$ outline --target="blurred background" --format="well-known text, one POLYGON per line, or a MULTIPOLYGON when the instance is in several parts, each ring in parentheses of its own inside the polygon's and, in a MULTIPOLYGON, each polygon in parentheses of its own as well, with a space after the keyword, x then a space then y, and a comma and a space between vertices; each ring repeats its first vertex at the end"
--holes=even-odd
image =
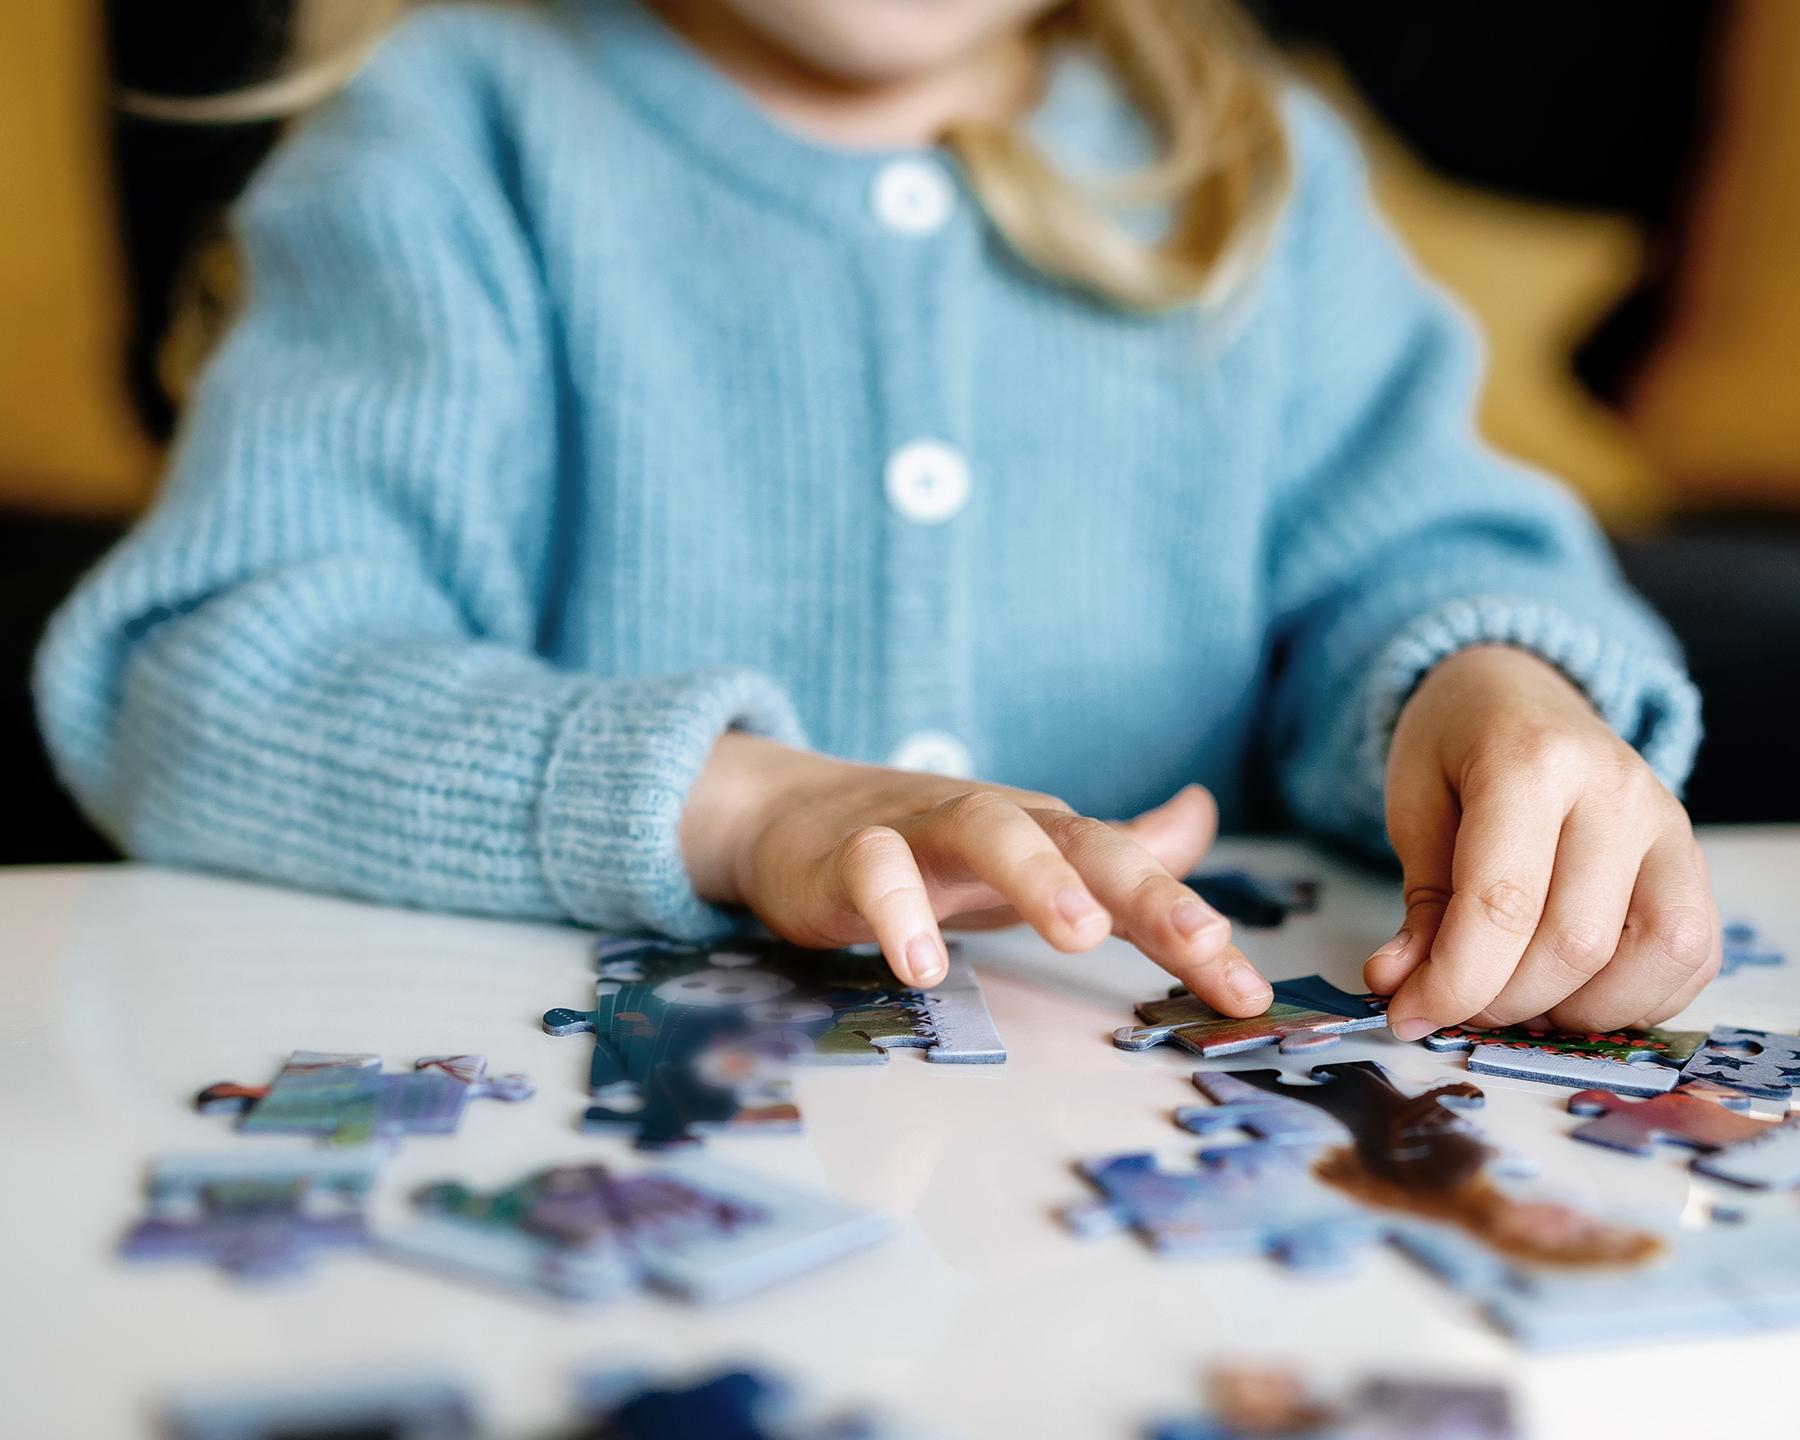
MULTIPOLYGON (((1457 295, 1487 333, 1491 364, 1480 420, 1493 443, 1563 477, 1587 498, 1615 538, 1624 569, 1677 629, 1706 698, 1708 736, 1688 796, 1698 822, 1800 821, 1800 771, 1789 745, 1800 703, 1800 9, 1795 0, 1353 0, 1254 0, 1250 7, 1300 69, 1360 127, 1380 201, 1422 265, 1457 295)), ((0 809, 0 864, 102 858, 111 852, 59 794, 36 736, 26 689, 30 654, 51 608, 149 500, 189 373, 229 313, 235 274, 222 216, 283 123, 255 117, 182 124, 145 97, 186 97, 303 81, 393 0, 10 0, 0 11, 0 752, 10 801, 0 809)))

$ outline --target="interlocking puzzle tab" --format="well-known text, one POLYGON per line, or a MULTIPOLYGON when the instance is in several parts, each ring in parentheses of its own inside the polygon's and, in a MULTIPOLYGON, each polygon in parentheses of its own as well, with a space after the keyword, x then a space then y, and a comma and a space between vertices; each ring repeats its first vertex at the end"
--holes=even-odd
POLYGON ((1113 1034, 1114 1046, 1136 1052, 1171 1041, 1206 1059, 1273 1045, 1285 1054, 1331 1046, 1342 1034, 1382 1027, 1385 1019, 1385 1001, 1377 997, 1351 995, 1315 975, 1274 982, 1272 1003, 1262 1015, 1244 1019, 1223 1016, 1182 987, 1173 990, 1167 998, 1140 1003, 1135 1010, 1145 1025, 1122 1027, 1113 1034))
POLYGON ((811 1424, 800 1419, 797 1393, 788 1385, 762 1371, 730 1370, 687 1384, 659 1381, 635 1372, 595 1372, 578 1387, 577 1406, 589 1416, 588 1422, 570 1435, 570 1440, 731 1440, 898 1440, 898 1436, 925 1437, 917 1427, 893 1428, 864 1413, 843 1413, 811 1424))
POLYGON ((376 1160, 369 1148, 295 1152, 238 1151, 216 1156, 169 1157, 155 1163, 147 1180, 147 1213, 124 1236, 119 1251, 126 1260, 199 1260, 214 1263, 242 1280, 268 1280, 303 1272, 316 1256, 333 1251, 363 1248, 371 1242, 364 1207, 375 1180, 376 1160))
POLYGON ((1706 1037, 1704 1032, 1651 1029, 1600 1034, 1504 1027, 1489 1029, 1454 1026, 1424 1037, 1422 1044, 1436 1052, 1469 1050, 1468 1068, 1473 1072, 1524 1079, 1582 1089, 1595 1088, 1631 1095, 1652 1095, 1672 1090, 1681 1078, 1681 1068, 1693 1057, 1706 1037))
POLYGON ((1322 1401, 1292 1367, 1278 1365, 1237 1363, 1216 1368, 1208 1377, 1209 1414, 1192 1419, 1162 1422, 1148 1432, 1149 1440, 1520 1440, 1508 1391, 1496 1384, 1403 1378, 1371 1378, 1335 1404, 1322 1401))
POLYGON ((949 976, 930 993, 897 987, 877 952, 806 950, 777 941, 752 939, 711 946, 608 939, 600 943, 594 1010, 555 1009, 544 1014, 544 1029, 555 1035, 588 1032, 595 1037, 584 1129, 631 1132, 642 1149, 660 1149, 695 1143, 704 1133, 793 1131, 801 1123, 788 1072, 793 1064, 881 1064, 892 1047, 919 1048, 939 1063, 999 1063, 1005 1058, 967 961, 952 950, 949 976))
POLYGON ((1733 1026, 1715 1026, 1681 1072, 1683 1080, 1705 1080, 1757 1097, 1789 1101, 1800 1082, 1800 1035, 1752 1030, 1733 1026))
POLYGON ((196 1095, 195 1104, 203 1113, 237 1112, 237 1128, 244 1133, 313 1135, 332 1143, 357 1145, 413 1134, 448 1134, 456 1131, 471 1098, 491 1098, 514 1103, 532 1096, 534 1088, 528 1077, 513 1074, 488 1077, 485 1056, 473 1055, 426 1057, 416 1061, 412 1072, 384 1072, 378 1055, 295 1051, 268 1087, 221 1083, 210 1086, 196 1095))
POLYGON ((258 1394, 194 1394, 177 1398, 165 1408, 164 1429, 171 1440, 324 1440, 471 1440, 481 1433, 469 1397, 448 1379, 420 1377, 336 1388, 329 1384, 258 1394))
POLYGON ((885 1217, 750 1174, 689 1157, 651 1171, 620 1174, 601 1164, 559 1166, 537 1171, 494 1193, 480 1193, 450 1182, 425 1187, 413 1196, 420 1219, 382 1240, 386 1252, 450 1271, 571 1301, 599 1301, 646 1285, 703 1302, 729 1299, 766 1287, 876 1242, 889 1230, 885 1217))
POLYGON ((1208 1137, 1235 1128, 1270 1144, 1289 1144, 1316 1147, 1350 1140, 1349 1131, 1334 1116, 1316 1107, 1245 1082, 1237 1073, 1226 1071, 1196 1071, 1191 1078, 1194 1085, 1214 1103, 1205 1107, 1182 1107, 1175 1112, 1175 1123, 1193 1133, 1208 1137))

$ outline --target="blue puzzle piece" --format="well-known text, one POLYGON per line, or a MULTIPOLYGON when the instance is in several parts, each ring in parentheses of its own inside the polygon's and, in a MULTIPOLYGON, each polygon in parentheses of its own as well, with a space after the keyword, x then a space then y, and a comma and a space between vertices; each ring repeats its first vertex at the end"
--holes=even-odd
POLYGON ((1800 1035, 1750 1030, 1731 1026, 1717 1026, 1680 1073, 1683 1080, 1706 1080, 1750 1095, 1787 1101, 1800 1083, 1800 1035))
POLYGON ((1743 966, 1760 967, 1778 966, 1785 962, 1785 956, 1780 952, 1764 944, 1755 926, 1745 921, 1737 920, 1724 924, 1720 976, 1730 975, 1743 966))
POLYGON ((155 1163, 147 1180, 147 1214, 126 1233, 119 1248, 123 1258, 136 1261, 180 1259, 208 1261, 247 1281, 281 1278, 302 1272, 316 1256, 334 1251, 365 1248, 371 1240, 363 1209, 374 1182, 377 1166, 371 1150, 342 1148, 329 1150, 283 1151, 241 1150, 215 1156, 169 1157, 155 1163))
MULTIPOLYGON (((885 1440, 898 1440, 899 1433, 862 1414, 842 1414, 818 1424, 801 1424, 795 1419, 796 1397, 790 1386, 761 1372, 738 1369, 687 1385, 664 1384, 634 1372, 596 1372, 578 1387, 577 1404, 590 1418, 569 1440, 587 1436, 589 1440, 885 1440)), ((910 1426, 904 1433, 910 1436, 922 1433, 910 1426)))
POLYGON ((1335 1117, 1316 1107, 1248 1084, 1232 1072, 1196 1071, 1192 1077, 1193 1084, 1214 1103, 1208 1107, 1181 1107, 1174 1116, 1176 1123, 1192 1133, 1208 1136, 1236 1128, 1269 1143, 1311 1146, 1348 1142, 1350 1133, 1335 1117))
POLYGON ((170 1440, 327 1440, 472 1440, 480 1433, 472 1404, 460 1388, 448 1380, 422 1379, 340 1389, 318 1386, 269 1394, 196 1394, 175 1399, 165 1410, 164 1429, 170 1440))
POLYGON ((1268 1254, 1299 1270, 1340 1269, 1364 1246, 1383 1238, 1385 1221, 1325 1188, 1313 1178, 1297 1147, 1260 1142, 1198 1152, 1193 1170, 1166 1170, 1149 1154, 1118 1155, 1079 1166, 1080 1173, 1100 1192, 1102 1198, 1066 1208, 1064 1222, 1085 1239, 1128 1228, 1159 1253, 1184 1258, 1268 1254))

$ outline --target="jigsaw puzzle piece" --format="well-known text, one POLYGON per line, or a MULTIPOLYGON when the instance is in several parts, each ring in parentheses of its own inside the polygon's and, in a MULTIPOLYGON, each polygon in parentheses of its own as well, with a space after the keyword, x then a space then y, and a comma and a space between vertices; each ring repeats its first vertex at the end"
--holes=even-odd
POLYGON ((303 1272, 316 1256, 333 1251, 363 1248, 371 1241, 364 1210, 375 1180, 376 1162, 372 1151, 343 1148, 300 1152, 238 1151, 216 1156, 169 1157, 156 1162, 148 1176, 146 1215, 123 1236, 119 1253, 127 1260, 188 1259, 210 1261, 243 1280, 265 1280, 303 1272))
POLYGON ((1085 1239, 1128 1228, 1159 1254, 1183 1257, 1270 1255, 1299 1270, 1341 1269, 1363 1247, 1384 1237, 1383 1222, 1318 1184, 1293 1146, 1255 1142, 1197 1154, 1193 1169, 1165 1169, 1149 1154, 1121 1155, 1083 1164, 1078 1169, 1102 1197, 1063 1210, 1064 1223, 1085 1239))
POLYGON ((397 1256, 573 1301, 599 1301, 646 1284, 693 1300, 727 1300, 761 1289, 874 1243, 888 1232, 886 1217, 695 1158, 636 1173, 617 1173, 602 1165, 561 1166, 537 1172, 500 1191, 485 1195, 451 1183, 427 1187, 413 1197, 421 1219, 383 1242, 397 1256))
POLYGON ((1747 1188, 1792 1188, 1800 1185, 1800 1115, 1794 1115, 1780 1121, 1763 1123, 1759 1132, 1695 1161, 1693 1168, 1700 1173, 1747 1188))
POLYGON ((1602 1057, 1559 1053, 1550 1050, 1499 1044, 1475 1046, 1469 1053, 1468 1069, 1475 1073, 1585 1089, 1602 1089, 1626 1096, 1652 1096, 1672 1091, 1681 1079, 1680 1072, 1661 1064, 1623 1062, 1602 1057))
POLYGON ((1787 1101, 1800 1083, 1800 1035, 1758 1031, 1730 1026, 1716 1026, 1682 1070, 1682 1079, 1711 1081, 1749 1095, 1787 1101))
POLYGON ((1204 1137, 1235 1128, 1268 1143, 1313 1146, 1348 1142, 1349 1133, 1337 1118, 1312 1105, 1250 1085, 1233 1072, 1196 1071, 1191 1082, 1213 1103, 1207 1107, 1184 1107, 1175 1111, 1176 1124, 1204 1137))
POLYGON ((1263 878, 1243 869, 1191 873, 1184 882, 1215 910, 1247 928, 1278 928, 1291 915, 1311 914, 1316 910, 1321 887, 1317 880, 1304 878, 1263 878))
POLYGON ((530 1079, 521 1075, 488 1076, 485 1057, 476 1054, 419 1058, 411 1072, 384 1073, 377 1055, 295 1051, 269 1087, 254 1087, 224 1082, 201 1090, 194 1104, 203 1113, 236 1111, 240 1132, 313 1135, 337 1144, 358 1145, 408 1134, 454 1134, 471 1098, 490 1098, 511 1102, 529 1098, 535 1091, 530 1079))
POLYGON ((1649 1030, 1590 1034, 1506 1027, 1488 1029, 1454 1026, 1425 1037, 1421 1043, 1435 1052, 1468 1050, 1470 1071, 1584 1089, 1595 1088, 1633 1095, 1652 1095, 1672 1090, 1680 1079, 1679 1069, 1696 1053, 1705 1037, 1704 1032, 1649 1030))
POLYGON ((169 1440, 374 1440, 474 1440, 481 1432, 469 1397, 451 1381, 424 1378, 335 1390, 326 1386, 260 1395, 194 1395, 177 1399, 165 1408, 163 1430, 169 1440))
POLYGON ((1756 927, 1747 921, 1735 920, 1725 924, 1723 929, 1722 961, 1719 975, 1731 975, 1743 966, 1764 967, 1776 966, 1785 963, 1785 956, 1780 952, 1763 944, 1756 927))
POLYGON ((1575 1139, 1640 1155, 1650 1155, 1659 1142, 1705 1151, 1717 1150, 1762 1133, 1769 1123, 1734 1112, 1749 1103, 1742 1098, 1734 1105, 1677 1091, 1638 1101, 1600 1090, 1586 1090, 1570 1096, 1566 1106, 1572 1115, 1595 1117, 1570 1132, 1575 1139))
POLYGON ((578 1388, 577 1405, 590 1419, 570 1436, 598 1440, 768 1440, 898 1440, 899 1435, 923 1436, 915 1427, 895 1431, 864 1414, 842 1414, 812 1425, 800 1422, 793 1388, 760 1371, 728 1371, 686 1385, 659 1382, 640 1373, 602 1371, 585 1378, 578 1388))
POLYGON ((1385 1378, 1367 1379, 1346 1400, 1328 1405, 1320 1402, 1291 1367, 1235 1364, 1216 1368, 1208 1378, 1211 1415, 1158 1425, 1149 1432, 1150 1440, 1520 1440, 1509 1394, 1503 1386, 1474 1382, 1385 1378))
POLYGON ((1142 1003, 1135 1008, 1144 1025, 1122 1027, 1112 1035, 1115 1047, 1137 1052, 1170 1041, 1208 1059, 1274 1044, 1285 1054, 1332 1044, 1344 1033, 1379 1028, 1385 1023, 1382 1002, 1345 993, 1316 975, 1273 983, 1273 1001, 1262 1015, 1245 1019, 1223 1016, 1185 989, 1178 988, 1165 998, 1142 1003))

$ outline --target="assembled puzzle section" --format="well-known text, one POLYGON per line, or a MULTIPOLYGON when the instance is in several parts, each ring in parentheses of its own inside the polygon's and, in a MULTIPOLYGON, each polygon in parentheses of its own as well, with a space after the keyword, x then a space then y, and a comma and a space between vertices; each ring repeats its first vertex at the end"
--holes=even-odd
POLYGON ((879 955, 849 950, 814 952, 766 939, 707 946, 611 939, 600 942, 594 1009, 555 1008, 543 1016, 544 1029, 555 1036, 584 1032, 595 1036, 583 1129, 632 1135, 640 1148, 655 1150, 692 1144, 710 1132, 791 1132, 801 1124, 789 1074, 794 1064, 881 1064, 892 1048, 917 1048, 938 1063, 999 1063, 1005 1058, 967 961, 953 950, 949 975, 936 992, 920 992, 896 986, 879 955))
POLYGON ((307 1269, 316 1257, 331 1252, 366 1248, 371 1238, 364 1210, 377 1174, 376 1156, 366 1148, 293 1151, 240 1150, 221 1155, 168 1157, 155 1162, 148 1175, 146 1214, 122 1237, 120 1255, 131 1261, 199 1260, 215 1264, 240 1279, 259 1281, 293 1276, 307 1269))
POLYGON ((517 1103, 535 1093, 531 1080, 520 1074, 488 1076, 483 1055, 430 1056, 417 1060, 410 1072, 385 1072, 377 1055, 295 1051, 267 1087, 226 1083, 211 1085, 196 1096, 195 1106, 204 1113, 237 1113, 237 1128, 247 1134, 294 1134, 316 1136, 331 1143, 357 1145, 415 1134, 441 1135, 455 1133, 470 1101, 479 1097, 517 1103))
POLYGON ((1122 1050, 1137 1051, 1172 1042, 1204 1058, 1214 1058, 1274 1044, 1283 1055, 1331 1046, 1345 1033, 1380 1028, 1385 1022, 1385 1001, 1377 997, 1351 995, 1315 975, 1274 982, 1272 1002, 1263 1014, 1243 1019, 1223 1016, 1187 990, 1178 986, 1166 998, 1140 1003, 1135 1009, 1144 1025, 1122 1027, 1113 1033, 1113 1044, 1122 1050))
POLYGON ((695 1301, 722 1301, 749 1294, 873 1244, 889 1232, 887 1217, 693 1156, 651 1170, 621 1173, 598 1163, 550 1167, 493 1193, 481 1193, 455 1183, 436 1183, 414 1194, 418 1220, 382 1239, 389 1254, 501 1285, 577 1302, 604 1300, 647 1285, 695 1301))
POLYGON ((1423 1038, 1422 1044, 1434 1052, 1469 1050, 1468 1068, 1473 1072, 1585 1089, 1602 1089, 1629 1095, 1652 1095, 1672 1090, 1681 1078, 1681 1067, 1688 1063, 1706 1038, 1704 1032, 1651 1029, 1601 1034, 1566 1032, 1518 1027, 1480 1028, 1452 1026, 1423 1038))
POLYGON ((1755 1097, 1790 1102, 1796 1086, 1800 1086, 1800 1035, 1761 1031, 1723 1025, 1714 1027, 1680 1073, 1685 1081, 1708 1081, 1755 1097))

